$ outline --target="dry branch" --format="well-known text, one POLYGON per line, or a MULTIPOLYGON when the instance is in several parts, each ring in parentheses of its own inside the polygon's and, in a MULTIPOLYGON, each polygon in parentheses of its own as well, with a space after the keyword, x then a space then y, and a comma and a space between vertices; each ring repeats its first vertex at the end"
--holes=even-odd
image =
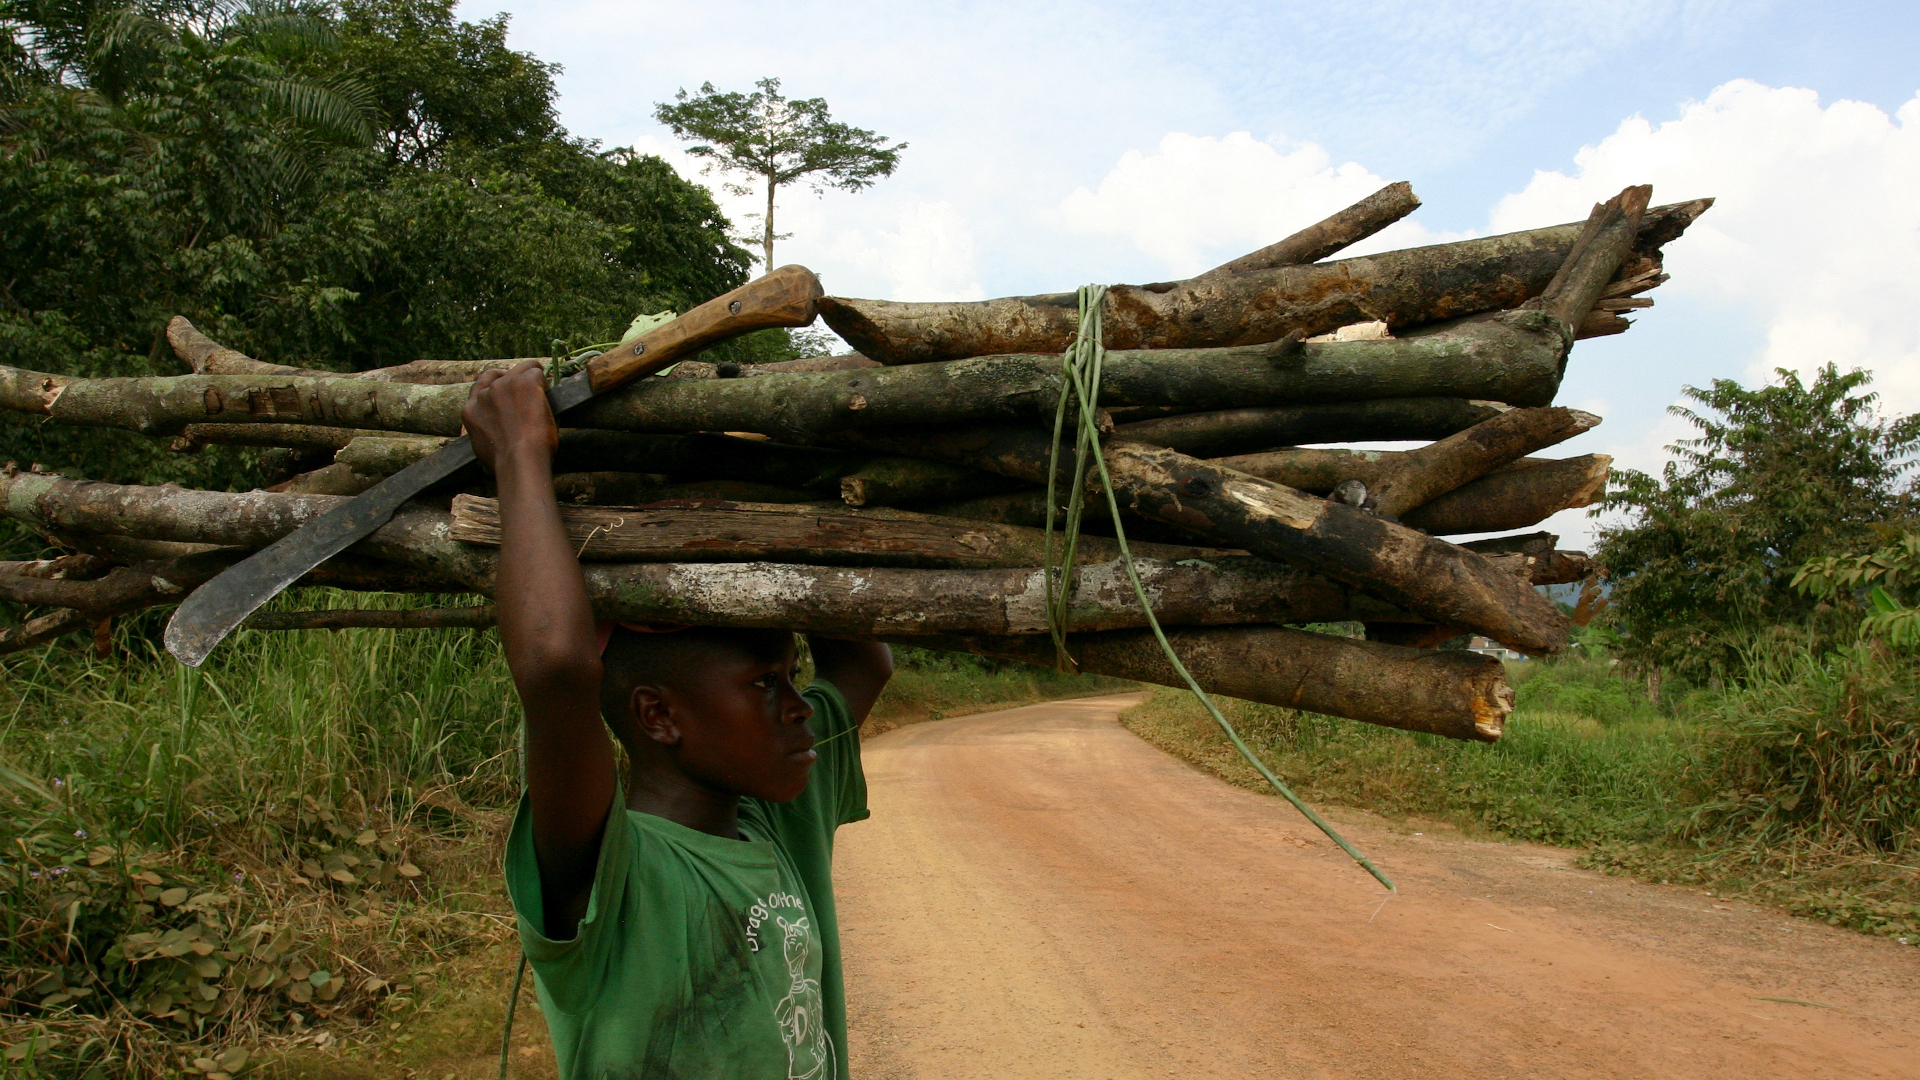
POLYGON ((493 605, 435 609, 347 609, 259 612, 247 618, 242 625, 251 629, 269 631, 364 628, 401 629, 432 628, 487 628, 496 625, 497 619, 493 605))
POLYGON ((1114 435, 1124 440, 1162 446, 1194 456, 1212 458, 1309 443, 1442 439, 1498 414, 1509 407, 1498 402, 1440 397, 1422 397, 1196 412, 1116 424, 1114 435))
MULTIPOLYGON (((1477 742, 1498 740, 1513 698, 1499 661, 1473 653, 1420 651, 1275 627, 1168 630, 1169 641, 1197 681, 1211 693, 1477 742)), ((1171 686, 1184 686, 1149 632, 1121 631, 1073 636, 1067 646, 1082 670, 1171 686)), ((940 637, 932 639, 893 639, 904 644, 997 657, 1052 667, 1054 646, 1046 637, 940 637)))
MULTIPOLYGON (((1118 501, 1138 515, 1177 526, 1220 547, 1238 548, 1330 577, 1439 622, 1465 626, 1526 652, 1556 652, 1566 646, 1566 620, 1542 596, 1472 553, 1372 515, 1206 461, 1156 447, 1113 441, 1104 448, 1118 501)), ((911 440, 917 453, 1036 482, 1045 482, 1051 450, 1050 435, 1035 429, 1004 427, 932 433, 911 440)), ((855 438, 864 448, 904 451, 906 439, 855 438)))
POLYGON ((1339 212, 1272 245, 1236 259, 1199 275, 1199 279, 1248 273, 1279 267, 1314 263, 1378 232, 1405 217, 1422 204, 1405 181, 1389 185, 1339 212))
POLYGON ((1593 414, 1560 407, 1511 410, 1456 434, 1401 455, 1387 476, 1368 485, 1370 508, 1381 514, 1399 517, 1412 510, 1539 449, 1556 444, 1599 425, 1601 419, 1593 414))
MULTIPOLYGON (((1556 319, 1543 313, 1518 311, 1421 337, 1375 341, 1304 343, 1292 340, 1232 348, 1111 351, 1105 358, 1100 401, 1107 405, 1156 404, 1199 410, 1416 397, 1447 397, 1492 400, 1518 405, 1547 405, 1555 395, 1569 342, 1556 319)), ((1058 355, 1011 354, 861 371, 735 380, 656 380, 593 400, 568 418, 577 425, 637 431, 740 430, 807 443, 836 430, 1051 418, 1062 389, 1062 364, 1058 355)))
MULTIPOLYGON (((1562 266, 1584 225, 1574 224, 1305 266, 1292 266, 1149 287, 1118 286, 1109 291, 1105 328, 1107 345, 1117 349, 1207 348, 1275 341, 1289 334, 1315 335, 1357 322, 1382 321, 1396 328, 1516 306, 1543 292, 1562 266)), ((890 365, 1003 353, 1050 353, 1064 350, 1078 326, 1075 293, 969 302, 908 303, 829 297, 820 300, 821 314, 836 332, 864 355, 890 365)), ((1644 214, 1633 255, 1617 276, 1649 288, 1659 283, 1660 247, 1677 237, 1712 201, 1699 200, 1650 210, 1644 214)))
MULTIPOLYGON (((891 509, 710 503, 678 506, 561 507, 562 523, 581 560, 608 562, 719 561, 773 561, 828 565, 955 569, 1036 567, 1049 563, 1044 533, 1036 529, 941 518, 891 509)), ((465 543, 498 547, 501 535, 497 501, 462 494, 453 500, 450 538, 465 543)), ((1235 553, 1213 548, 1143 543, 1132 545, 1135 556, 1169 562, 1230 557, 1235 553)), ((1119 558, 1117 543, 1102 537, 1084 537, 1077 548, 1077 561, 1085 565, 1119 558)))

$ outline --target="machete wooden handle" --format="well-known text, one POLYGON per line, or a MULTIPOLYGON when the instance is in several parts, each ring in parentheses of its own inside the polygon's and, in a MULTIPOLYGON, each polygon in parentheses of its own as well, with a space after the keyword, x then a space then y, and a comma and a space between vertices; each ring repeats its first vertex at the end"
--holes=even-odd
POLYGON ((776 327, 798 327, 810 324, 816 316, 816 302, 825 292, 814 274, 803 266, 787 265, 699 306, 672 321, 591 360, 586 366, 593 392, 599 394, 651 373, 712 345, 755 330, 776 327))

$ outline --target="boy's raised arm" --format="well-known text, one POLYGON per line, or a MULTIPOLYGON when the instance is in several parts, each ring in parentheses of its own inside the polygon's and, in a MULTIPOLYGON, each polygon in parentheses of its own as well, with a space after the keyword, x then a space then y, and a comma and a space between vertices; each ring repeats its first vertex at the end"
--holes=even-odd
POLYGON ((842 694, 857 725, 863 723, 893 673, 892 653, 887 645, 873 641, 845 640, 809 635, 809 645, 813 655, 817 675, 834 685, 842 694))
POLYGON ((566 539, 552 488, 552 458, 558 431, 545 396, 545 379, 539 364, 529 361, 507 371, 485 371, 477 380, 461 416, 480 459, 496 476, 502 531, 496 595, 499 628, 506 655, 526 717, 525 759, 533 839, 540 873, 546 937, 562 941, 573 937, 590 895, 601 838, 616 791, 614 756, 600 714, 601 667, 593 618, 581 569, 566 539))

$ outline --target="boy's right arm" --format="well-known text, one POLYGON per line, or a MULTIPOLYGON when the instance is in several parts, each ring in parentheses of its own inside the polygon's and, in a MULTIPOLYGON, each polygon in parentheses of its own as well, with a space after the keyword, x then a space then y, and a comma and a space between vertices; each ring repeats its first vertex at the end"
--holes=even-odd
POLYGON ((552 486, 552 459, 558 432, 545 395, 545 378, 538 363, 526 362, 506 372, 486 371, 477 380, 461 416, 480 459, 496 476, 502 532, 495 605, 502 642, 526 718, 525 760, 533 842, 540 874, 546 938, 571 940, 587 908, 602 836, 617 791, 614 756, 600 714, 601 667, 594 622, 581 569, 564 533, 552 486))

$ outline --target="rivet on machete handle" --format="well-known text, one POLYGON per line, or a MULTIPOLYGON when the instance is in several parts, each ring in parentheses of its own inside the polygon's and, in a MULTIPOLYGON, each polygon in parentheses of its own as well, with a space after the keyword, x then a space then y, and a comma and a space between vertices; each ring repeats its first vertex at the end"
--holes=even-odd
MULTIPOLYGON (((220 641, 259 607, 314 568, 378 529, 408 500, 476 460, 470 440, 463 436, 320 516, 210 580, 186 598, 170 620, 165 635, 166 649, 182 663, 197 667, 220 641)), ((648 332, 629 349, 616 350, 591 360, 583 371, 549 388, 548 400, 556 414, 721 342, 763 328, 808 326, 814 319, 822 287, 811 270, 791 264, 714 299, 648 332)))

